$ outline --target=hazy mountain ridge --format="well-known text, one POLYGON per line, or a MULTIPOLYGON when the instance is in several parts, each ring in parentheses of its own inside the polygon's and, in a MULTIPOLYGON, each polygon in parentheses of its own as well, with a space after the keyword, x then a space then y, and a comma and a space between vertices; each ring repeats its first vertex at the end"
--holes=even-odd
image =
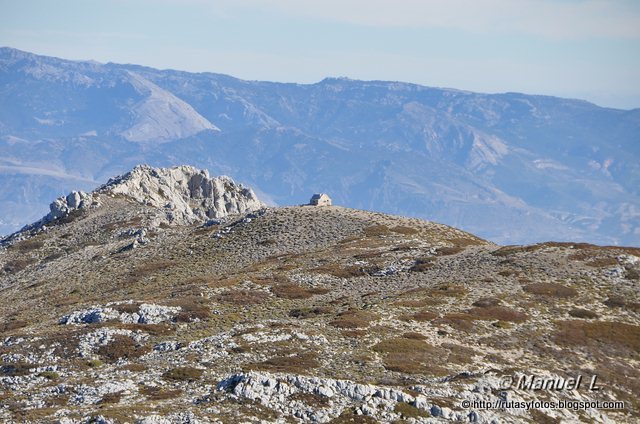
POLYGON ((0 214, 7 223, 0 230, 5 233, 43 214, 49 199, 75 189, 91 189, 91 182, 122 172, 140 162, 161 166, 189 163, 243 181, 280 204, 296 204, 307 200, 312 191, 328 191, 338 204, 428 218, 458 226, 495 241, 510 242, 568 239, 605 243, 640 244, 640 159, 640 109, 626 111, 599 107, 584 101, 512 93, 489 95, 403 83, 328 78, 316 84, 307 85, 244 81, 220 74, 157 70, 139 66, 67 61, 4 49, 0 50, 0 185, 0 214), (138 122, 152 123, 154 114, 140 107, 150 96, 135 90, 137 77, 156 87, 172 99, 158 116, 171 116, 139 143, 128 142, 123 135, 138 122), (32 195, 28 179, 13 178, 17 171, 33 175, 32 168, 56 169, 75 180, 49 177, 32 195), (26 203, 43 205, 41 210, 29 212, 26 203))

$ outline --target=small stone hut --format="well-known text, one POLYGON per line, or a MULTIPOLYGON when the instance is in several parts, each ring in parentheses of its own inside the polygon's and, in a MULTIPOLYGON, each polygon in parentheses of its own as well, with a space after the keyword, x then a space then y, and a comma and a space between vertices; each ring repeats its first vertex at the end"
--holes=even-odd
POLYGON ((315 206, 330 206, 332 205, 332 201, 330 197, 326 194, 325 193, 321 193, 319 194, 315 194, 312 196, 309 204, 315 206))

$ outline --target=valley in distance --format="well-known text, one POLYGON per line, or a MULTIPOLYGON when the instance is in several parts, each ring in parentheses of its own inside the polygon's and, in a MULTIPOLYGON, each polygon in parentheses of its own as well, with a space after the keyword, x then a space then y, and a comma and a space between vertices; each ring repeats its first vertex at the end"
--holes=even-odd
POLYGON ((380 423, 472 422, 487 423, 638 422, 640 327, 640 249, 551 242, 522 246, 500 246, 455 228, 433 222, 334 206, 266 207, 251 189, 192 167, 156 168, 140 166, 89 193, 74 192, 53 202, 46 217, 1 241, 0 251, 0 420, 9 423, 218 423, 263 422, 380 423))

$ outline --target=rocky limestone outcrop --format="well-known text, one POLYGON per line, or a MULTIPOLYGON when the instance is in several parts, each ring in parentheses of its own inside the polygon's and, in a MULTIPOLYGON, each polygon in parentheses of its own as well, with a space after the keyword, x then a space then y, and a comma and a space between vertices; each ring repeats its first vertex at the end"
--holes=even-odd
POLYGON ((111 179, 96 191, 103 193, 123 195, 150 206, 166 209, 172 219, 181 223, 190 223, 224 217, 230 214, 250 212, 261 208, 265 205, 260 201, 252 190, 234 182, 229 176, 211 177, 207 170, 199 170, 190 166, 180 166, 169 168, 153 168, 146 165, 142 165, 121 176, 111 179))
POLYGON ((34 234, 47 230, 47 225, 53 222, 69 216, 76 211, 80 211, 101 206, 95 193, 88 193, 81 191, 73 191, 66 196, 61 197, 52 202, 49 206, 50 212, 42 218, 34 223, 27 225, 17 232, 10 235, 3 239, 0 239, 0 246, 7 245, 17 241, 23 240, 34 234))
MULTIPOLYGON (((251 189, 236 183, 228 176, 211 177, 208 171, 185 165, 168 168, 154 168, 147 165, 139 165, 126 174, 112 178, 105 184, 90 193, 74 191, 67 195, 59 198, 50 204, 50 212, 40 220, 24 227, 19 231, 0 240, 0 246, 4 246, 47 230, 47 226, 61 221, 76 212, 100 207, 106 197, 123 196, 145 205, 162 210, 160 221, 181 225, 207 222, 231 215, 257 211, 265 206, 251 189)), ((141 234, 135 234, 136 240, 130 248, 140 243, 145 244, 143 228, 141 234)))
POLYGON ((327 422, 341 413, 344 408, 351 407, 357 404, 358 414, 378 416, 385 421, 392 421, 395 417, 392 411, 396 402, 402 402, 411 403, 424 410, 429 411, 430 405, 424 396, 415 397, 399 390, 355 383, 347 380, 337 380, 329 378, 309 377, 297 375, 276 375, 260 372, 251 372, 231 375, 217 385, 217 390, 227 392, 240 399, 250 399, 275 410, 285 415, 295 417, 303 421, 320 422, 327 422), (329 400, 324 408, 312 408, 300 402, 293 401, 290 397, 298 393, 304 393, 316 395, 329 400))
MULTIPOLYGON (((147 324, 158 324, 164 322, 170 322, 174 320, 175 316, 182 309, 179 307, 174 307, 143 303, 136 307, 137 311, 129 312, 121 312, 109 306, 103 307, 98 306, 73 312, 62 317, 59 322, 61 324, 88 324, 99 323, 116 320, 124 323, 147 324)), ((108 304, 112 306, 118 304, 108 304)))
MULTIPOLYGON (((414 417, 411 422, 433 422, 433 418, 458 422, 495 423, 499 421, 492 411, 462 413, 446 407, 441 407, 432 403, 425 394, 420 394, 414 390, 414 395, 398 389, 368 384, 362 384, 347 380, 284 374, 273 374, 266 372, 247 372, 227 376, 217 384, 216 389, 238 399, 248 399, 259 403, 287 416, 294 417, 304 422, 328 422, 342 413, 346 408, 353 409, 357 415, 364 415, 372 417, 381 422, 392 422, 401 418, 394 407, 399 403, 405 403, 427 413, 431 418, 414 417), (312 407, 294 400, 296 394, 311 394, 327 400, 322 407, 312 407)), ((497 387, 498 379, 487 375, 479 385, 470 385, 469 389, 461 394, 461 400, 480 400, 489 401, 498 399, 491 390, 497 387), (482 383, 490 386, 489 390, 482 390, 482 383)), ((438 392, 440 396, 451 396, 450 390, 438 392)), ((434 388, 431 388, 432 394, 439 391, 434 388)))
POLYGON ((60 218, 69 214, 75 210, 80 210, 87 209, 91 206, 98 206, 99 204, 92 193, 86 193, 82 191, 73 191, 66 196, 58 198, 50 204, 50 213, 45 218, 45 220, 50 221, 60 218))

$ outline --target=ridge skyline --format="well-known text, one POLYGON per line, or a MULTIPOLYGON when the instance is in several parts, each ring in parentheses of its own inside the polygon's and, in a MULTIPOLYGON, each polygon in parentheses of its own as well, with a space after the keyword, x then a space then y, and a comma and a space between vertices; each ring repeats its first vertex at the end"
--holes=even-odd
POLYGON ((271 205, 299 204, 315 192, 328 192, 338 205, 428 219, 456 227, 493 241, 508 244, 553 240, 640 245, 639 205, 640 165, 637 135, 640 131, 640 109, 625 110, 600 107, 587 101, 518 93, 488 94, 430 87, 410 83, 327 78, 315 84, 279 83, 241 80, 228 75, 155 69, 149 67, 66 60, 5 48, 0 50, 0 189, 0 233, 11 233, 45 214, 50 200, 74 190, 91 191, 98 183, 144 162, 157 168, 185 164, 207 169, 214 175, 227 175, 255 189, 259 197, 271 205))
POLYGON ((161 67, 131 62, 111 61, 101 61, 94 59, 75 59, 43 53, 37 53, 3 44, 0 48, 36 56, 73 62, 107 66, 134 67, 157 71, 168 71, 199 75, 210 75, 228 77, 245 82, 259 82, 277 84, 311 86, 330 81, 346 81, 370 83, 395 83, 411 85, 422 87, 473 94, 496 95, 505 95, 512 94, 578 101, 582 101, 602 108, 629 111, 640 109, 640 104, 632 107, 625 107, 605 105, 593 100, 577 96, 568 96, 556 94, 532 92, 517 89, 507 90, 487 91, 424 83, 410 80, 377 78, 371 79, 358 78, 347 75, 333 75, 327 74, 322 78, 310 81, 278 80, 266 78, 245 78, 229 73, 212 70, 191 70, 177 66, 167 67, 161 67))

